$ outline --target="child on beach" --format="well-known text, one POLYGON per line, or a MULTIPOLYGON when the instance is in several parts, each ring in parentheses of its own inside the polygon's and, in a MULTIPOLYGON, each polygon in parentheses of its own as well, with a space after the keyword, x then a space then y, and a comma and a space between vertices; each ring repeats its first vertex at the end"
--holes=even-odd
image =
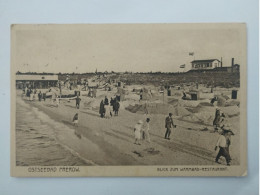
POLYGON ((73 118, 73 121, 72 121, 74 125, 74 126, 78 126, 78 122, 79 116, 78 118, 78 113, 76 113, 73 118))
POLYGON ((135 124, 134 130, 135 140, 134 144, 141 145, 140 141, 141 137, 141 134, 143 126, 143 121, 141 120, 140 119, 136 125, 135 124))

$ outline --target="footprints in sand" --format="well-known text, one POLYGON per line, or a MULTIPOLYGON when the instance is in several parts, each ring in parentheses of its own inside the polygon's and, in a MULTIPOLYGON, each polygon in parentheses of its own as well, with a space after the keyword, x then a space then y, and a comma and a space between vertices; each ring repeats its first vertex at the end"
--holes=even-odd
POLYGON ((147 148, 141 151, 136 151, 136 150, 132 152, 135 154, 139 157, 142 157, 150 155, 155 155, 160 154, 160 151, 158 150, 156 150, 152 147, 148 148, 147 148))

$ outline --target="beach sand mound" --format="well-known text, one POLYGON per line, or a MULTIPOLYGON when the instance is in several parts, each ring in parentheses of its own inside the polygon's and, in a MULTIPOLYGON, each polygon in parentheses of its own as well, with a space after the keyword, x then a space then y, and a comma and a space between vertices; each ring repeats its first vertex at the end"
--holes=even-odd
MULTIPOLYGON (((201 106, 201 104, 194 108, 190 107, 185 109, 188 111, 189 111, 190 114, 184 115, 179 115, 181 120, 188 121, 196 123, 203 124, 212 125, 215 115, 215 107, 211 106, 201 106)), ((240 111, 238 106, 230 106, 226 107, 221 107, 221 112, 223 112, 226 116, 226 120, 229 120, 229 118, 236 117, 240 115, 240 111)))
POLYGON ((240 101, 236 100, 230 100, 226 102, 225 107, 232 106, 239 106, 240 105, 240 101))
POLYGON ((200 102, 198 106, 203 107, 201 106, 206 106, 213 107, 213 105, 209 102, 201 102, 201 104, 200 102))
POLYGON ((180 119, 184 121, 188 121, 199 124, 204 125, 212 125, 212 121, 214 120, 214 116, 209 113, 194 113, 196 114, 185 115, 187 116, 182 116, 180 119))
POLYGON ((229 117, 239 116, 238 115, 240 114, 240 110, 238 106, 227 106, 229 107, 225 107, 221 108, 221 111, 229 117))
POLYGON ((172 99, 168 99, 168 104, 173 105, 177 105, 178 103, 178 99, 170 98, 172 99))
POLYGON ((188 121, 201 124, 210 124, 211 126, 213 119, 214 121, 215 108, 210 103, 206 102, 201 102, 195 107, 187 107, 186 110, 189 111, 189 115, 187 112, 187 115, 179 115, 182 117, 179 119, 186 121, 188 121))
POLYGON ((151 103, 147 104, 140 104, 130 105, 127 107, 125 109, 133 113, 137 113, 144 114, 146 113, 151 114, 163 114, 167 115, 170 113, 171 113, 175 116, 185 116, 190 114, 190 113, 186 108, 176 105, 178 106, 168 105, 170 104, 156 103, 151 103))
POLYGON ((178 102, 178 105, 184 107, 196 107, 202 102, 199 101, 185 100, 180 99, 178 102))

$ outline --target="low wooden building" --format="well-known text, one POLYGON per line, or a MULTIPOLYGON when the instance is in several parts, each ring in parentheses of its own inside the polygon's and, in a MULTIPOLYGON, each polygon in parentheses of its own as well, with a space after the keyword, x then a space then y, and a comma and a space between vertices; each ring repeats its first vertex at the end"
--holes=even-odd
POLYGON ((16 88, 22 89, 26 87, 37 88, 41 89, 42 88, 56 87, 58 84, 58 75, 44 75, 22 74, 17 74, 16 77, 16 88))

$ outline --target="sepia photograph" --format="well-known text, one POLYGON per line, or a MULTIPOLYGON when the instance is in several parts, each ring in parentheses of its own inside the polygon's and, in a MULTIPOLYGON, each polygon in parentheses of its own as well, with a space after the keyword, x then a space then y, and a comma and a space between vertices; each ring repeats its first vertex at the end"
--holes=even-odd
POLYGON ((117 176, 247 176, 247 107, 246 103, 247 91, 247 60, 246 25, 242 23, 195 23, 191 24, 33 24, 17 24, 11 25, 11 177, 40 177, 117 176))

